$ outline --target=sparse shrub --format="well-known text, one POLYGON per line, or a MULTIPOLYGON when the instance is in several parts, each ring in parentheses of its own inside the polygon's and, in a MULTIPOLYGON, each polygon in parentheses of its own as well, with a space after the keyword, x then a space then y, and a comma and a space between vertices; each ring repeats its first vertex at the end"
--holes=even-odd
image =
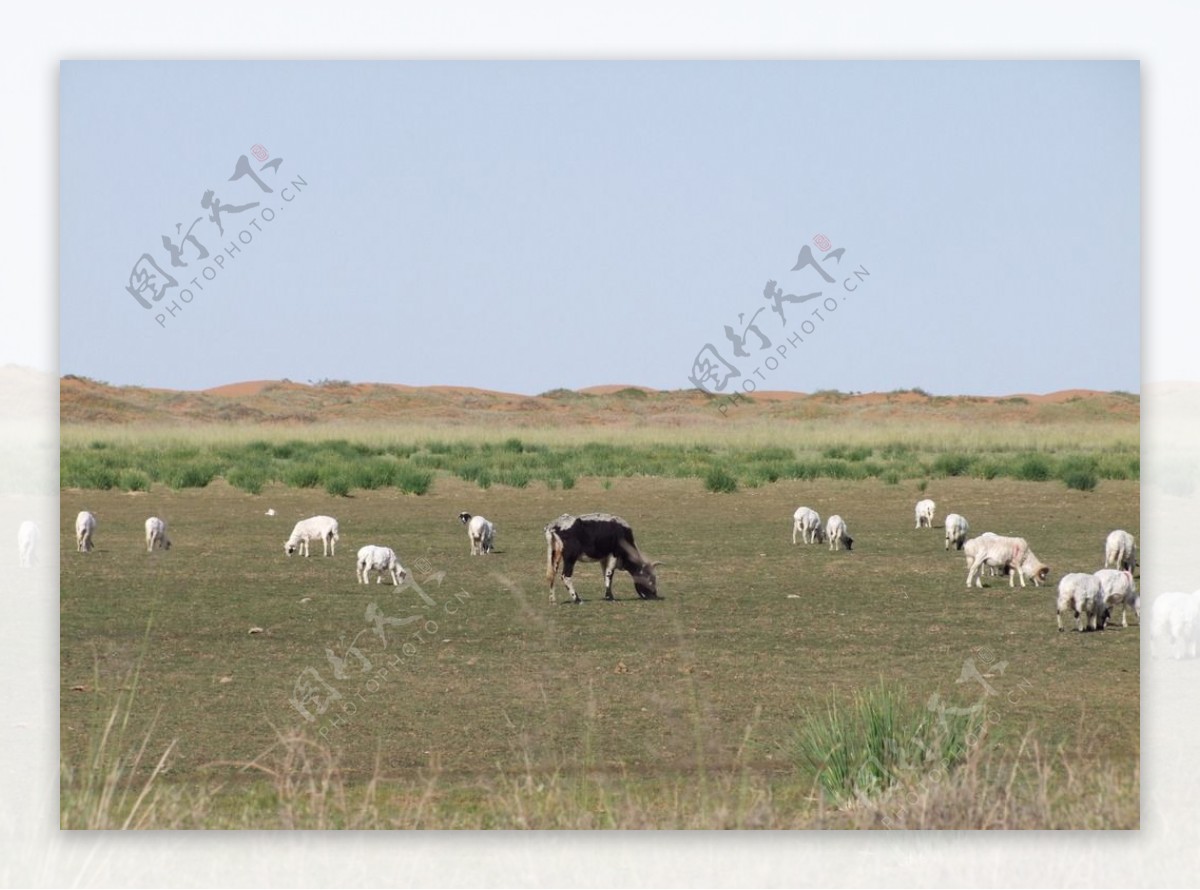
POLYGON ((560 480, 563 490, 570 490, 574 488, 576 483, 576 477, 569 473, 564 473, 560 476, 560 480))
POLYGON ((1052 469, 1049 459, 1039 454, 1028 454, 1017 463, 1014 474, 1017 479, 1024 481, 1046 481, 1052 477, 1052 469))
POLYGON ((925 493, 927 489, 928 485, 928 480, 923 480, 918 483, 917 488, 919 493, 925 493))
POLYGON ((329 495, 343 497, 348 496, 352 486, 349 480, 344 474, 330 475, 325 481, 325 490, 329 495))
POLYGON ((255 465, 235 467, 225 474, 226 481, 231 485, 248 493, 256 495, 260 493, 269 476, 268 472, 264 466, 255 465))
POLYGON ((219 468, 215 464, 202 462, 176 463, 168 467, 164 475, 163 481, 173 489, 198 488, 205 488, 218 473, 219 468))
POLYGON ((973 466, 973 475, 978 478, 989 480, 993 479, 1000 475, 1002 471, 1000 464, 993 460, 977 461, 973 466))
POLYGON ((966 475, 970 469, 972 462, 971 458, 965 455, 955 454, 941 454, 934 460, 933 471, 940 475, 953 477, 966 475))
POLYGON ((897 485, 900 481, 900 475, 898 471, 894 470, 887 470, 881 477, 885 484, 892 485, 897 485))
POLYGON ((498 471, 495 475, 495 481, 499 484, 517 488, 525 488, 529 483, 531 478, 529 473, 521 467, 515 467, 506 470, 498 471))
POLYGON ((1100 479, 1096 469, 1096 462, 1093 458, 1070 457, 1061 462, 1059 469, 1059 477, 1069 489, 1084 491, 1094 490, 1100 479))
POLYGON ((151 481, 148 475, 138 470, 125 470, 119 477, 118 484, 121 489, 128 491, 147 491, 150 489, 151 481))
POLYGON ((352 465, 350 469, 350 478, 354 487, 366 490, 372 490, 392 486, 397 466, 394 462, 383 459, 370 459, 352 465))
POLYGON ((290 487, 303 488, 314 488, 321 482, 321 473, 319 467, 306 464, 290 468, 284 476, 285 483, 290 487))
MULTIPOLYGON (((426 494, 431 488, 433 481, 433 473, 406 465, 398 465, 394 476, 393 485, 404 493, 419 495, 426 494)), ((488 487, 480 482, 481 487, 488 487)))
POLYGON ((707 491, 717 493, 731 493, 736 491, 738 486, 737 478, 730 473, 723 467, 716 466, 709 470, 704 479, 704 486, 707 491))

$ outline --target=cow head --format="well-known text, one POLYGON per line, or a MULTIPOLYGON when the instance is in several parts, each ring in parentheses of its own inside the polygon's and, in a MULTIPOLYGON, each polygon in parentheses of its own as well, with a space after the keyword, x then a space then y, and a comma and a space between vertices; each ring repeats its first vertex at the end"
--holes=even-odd
POLYGON ((656 568, 660 563, 655 562, 646 564, 641 568, 632 573, 635 588, 640 598, 645 599, 658 599, 657 588, 656 568))

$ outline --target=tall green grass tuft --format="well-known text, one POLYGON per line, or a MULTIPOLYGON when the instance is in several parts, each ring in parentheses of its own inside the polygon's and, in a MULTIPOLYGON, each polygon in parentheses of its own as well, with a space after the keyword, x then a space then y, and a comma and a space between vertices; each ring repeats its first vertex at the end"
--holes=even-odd
POLYGON ((1040 454, 1030 454, 1018 461, 1013 475, 1019 480, 1036 482, 1045 481, 1051 478, 1053 474, 1053 468, 1049 460, 1040 454))
POLYGON ((738 479, 721 466, 715 466, 708 471, 704 478, 704 486, 707 491, 715 493, 734 493, 738 487, 738 479))
POLYGON ((1068 457, 1061 462, 1058 471, 1058 476, 1066 485, 1070 489, 1085 491, 1093 491, 1099 482, 1096 460, 1086 457, 1068 457))
POLYGON ((914 705, 903 688, 884 685, 857 694, 848 707, 831 700, 823 712, 806 715, 795 743, 794 762, 815 771, 815 780, 827 799, 839 805, 852 800, 874 797, 906 777, 937 768, 947 770, 958 764, 967 755, 967 740, 983 725, 975 713, 959 714, 947 711, 939 721, 932 712, 914 705))

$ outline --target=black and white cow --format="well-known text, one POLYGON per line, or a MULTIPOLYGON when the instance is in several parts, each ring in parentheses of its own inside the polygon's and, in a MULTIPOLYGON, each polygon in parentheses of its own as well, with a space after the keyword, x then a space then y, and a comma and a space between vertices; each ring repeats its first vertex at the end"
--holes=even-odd
POLYGON ((545 527, 547 546, 547 576, 550 586, 550 602, 556 602, 554 586, 559 571, 574 602, 581 602, 572 582, 573 568, 579 559, 595 560, 601 563, 605 581, 605 599, 613 600, 612 583, 614 571, 619 568, 632 576, 637 593, 643 599, 658 598, 655 568, 658 563, 648 561, 637 548, 630 525, 620 517, 605 513, 592 513, 579 516, 564 514, 545 527))

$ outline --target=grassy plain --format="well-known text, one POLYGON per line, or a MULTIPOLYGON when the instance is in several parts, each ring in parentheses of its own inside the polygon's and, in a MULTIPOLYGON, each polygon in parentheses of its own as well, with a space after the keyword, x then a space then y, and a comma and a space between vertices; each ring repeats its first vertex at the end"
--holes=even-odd
MULTIPOLYGON (((731 494, 708 494, 697 479, 582 479, 573 490, 489 488, 442 476, 423 497, 382 490, 342 497, 273 485, 255 497, 216 481, 204 489, 62 492, 62 536, 70 543, 75 512, 89 508, 100 518, 94 553, 64 552, 61 571, 62 757, 66 765, 85 765, 121 690, 134 691, 123 758, 150 735, 135 789, 169 744, 174 748, 156 787, 166 796, 149 823, 193 825, 369 824, 411 826, 687 826, 855 824, 856 810, 830 813, 796 747, 799 731, 827 708, 885 680, 902 687, 912 710, 987 706, 990 721, 975 792, 944 786, 983 812, 1005 793, 1016 795, 1014 823, 1036 825, 1113 821, 1137 825, 1139 626, 1086 635, 1055 632, 1053 587, 966 591, 963 558, 944 551, 940 531, 911 528, 917 485, 861 481, 779 482, 731 494), (637 601, 624 575, 616 582, 620 603, 604 603, 594 565, 576 571, 584 604, 550 606, 545 592, 543 525, 560 513, 607 509, 630 519, 647 554, 663 561, 660 602, 637 601), (790 515, 800 503, 845 516, 857 545, 851 554, 791 543, 790 515), (365 542, 393 545, 435 606, 411 589, 354 583, 354 551, 365 542), (343 534, 336 557, 287 558, 281 547, 294 520, 318 512, 338 516, 343 534), (306 670, 315 670, 340 697, 310 724, 288 703, 306 670), (498 525, 498 553, 474 559, 456 515, 461 509, 486 515, 498 525), (140 524, 151 513, 167 518, 175 545, 168 553, 145 553, 140 524), (1087 774, 1134 777, 1099 804, 1076 785, 1087 774), (1071 792, 1061 803, 1032 806, 1039 787, 1071 792), (419 623, 375 629, 368 611, 391 618, 421 617, 419 623), (326 650, 347 658, 343 679, 335 678, 326 650), (1014 792, 1002 771, 1029 768, 1014 792), (346 651, 353 640, 372 669, 346 651)), ((1092 492, 1070 491, 1060 484, 950 478, 931 482, 924 494, 969 517, 974 529, 1021 533, 1055 572, 1098 568, 1105 533, 1116 526, 1138 533, 1138 483, 1105 480, 1092 492)), ((63 782, 64 822, 78 822, 80 775, 63 782)), ((961 800, 939 824, 973 820, 961 800)), ((866 824, 890 815, 880 802, 866 824)))
POLYGON ((721 413, 700 394, 618 388, 528 396, 372 385, 263 383, 194 394, 113 387, 71 377, 62 380, 61 742, 64 827, 976 827, 1136 827, 1138 823, 1139 623, 1090 635, 1055 632, 1053 583, 1063 572, 1098 569, 1106 532, 1120 526, 1140 537, 1138 398, 1125 394, 1069 393, 1001 399, 931 397, 918 391, 760 398, 721 413), (542 526, 562 512, 614 511, 632 522, 643 551, 661 561, 661 601, 639 601, 619 574, 616 603, 602 602, 599 570, 583 563, 575 574, 583 605, 548 604, 542 526), (968 517, 973 529, 1023 535, 1054 572, 1050 588, 966 590, 964 559, 943 549, 942 529, 914 530, 912 504, 924 496, 968 517), (851 554, 791 543, 791 514, 800 504, 845 516, 856 544, 851 554), (342 530, 336 557, 286 558, 282 544, 295 520, 318 512, 337 516, 342 530), (366 542, 394 546, 421 588, 355 584, 353 553, 366 542), (829 794, 831 768, 852 762, 856 741, 887 734, 885 772, 852 766, 854 795, 829 794), (949 769, 939 769, 916 749, 955 721, 976 727, 949 769), (498 525, 497 553, 472 559, 459 510, 486 515, 498 525), (147 555, 141 525, 149 514, 167 518, 175 547, 147 555), (73 552, 73 517, 86 508, 99 517, 95 552, 73 552), (867 699, 890 702, 883 715, 861 707, 867 699))

